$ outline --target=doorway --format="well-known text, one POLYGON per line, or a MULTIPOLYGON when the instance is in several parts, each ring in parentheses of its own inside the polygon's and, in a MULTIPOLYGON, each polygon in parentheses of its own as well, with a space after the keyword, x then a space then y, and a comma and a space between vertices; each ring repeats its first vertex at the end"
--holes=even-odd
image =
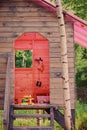
POLYGON ((15 76, 15 103, 18 104, 23 104, 42 103, 49 103, 49 67, 49 44, 48 40, 41 35, 37 33, 24 33, 24 34, 20 36, 20 37, 16 39, 14 43, 15 61, 15 66, 14 70, 15 76))

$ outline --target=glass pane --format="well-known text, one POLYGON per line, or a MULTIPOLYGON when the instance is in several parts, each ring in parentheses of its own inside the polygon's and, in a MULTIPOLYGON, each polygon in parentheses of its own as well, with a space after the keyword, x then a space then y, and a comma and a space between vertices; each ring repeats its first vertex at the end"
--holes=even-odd
POLYGON ((31 68, 32 66, 32 50, 16 50, 15 53, 15 67, 18 68, 31 68))

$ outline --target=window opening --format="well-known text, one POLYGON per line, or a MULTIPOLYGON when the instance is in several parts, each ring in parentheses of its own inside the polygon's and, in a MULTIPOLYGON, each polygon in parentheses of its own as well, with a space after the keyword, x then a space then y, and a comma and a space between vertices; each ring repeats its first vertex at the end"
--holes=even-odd
POLYGON ((32 68, 32 50, 16 50, 15 53, 15 67, 18 68, 32 68))

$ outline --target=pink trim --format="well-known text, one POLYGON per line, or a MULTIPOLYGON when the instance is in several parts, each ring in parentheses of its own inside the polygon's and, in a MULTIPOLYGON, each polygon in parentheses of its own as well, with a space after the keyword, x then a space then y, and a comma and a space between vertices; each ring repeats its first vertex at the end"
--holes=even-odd
POLYGON ((81 39, 80 39, 76 37, 75 36, 75 41, 78 45, 79 42, 79 45, 84 46, 82 47, 87 48, 87 43, 81 41, 81 39))
POLYGON ((72 20, 72 21, 76 22, 80 22, 80 24, 84 24, 82 25, 87 26, 87 22, 84 20, 78 17, 72 13, 68 12, 64 10, 63 11, 66 16, 67 14, 69 18, 70 15, 70 17, 72 20))
POLYGON ((87 48, 87 29, 81 26, 79 23, 75 23, 74 26, 74 41, 80 45, 86 48, 87 48))
POLYGON ((74 36, 78 38, 83 42, 85 42, 87 45, 87 38, 83 35, 79 34, 81 33, 75 32, 74 31, 74 36))
POLYGON ((74 26, 74 31, 80 33, 80 34, 85 36, 86 38, 87 36, 87 30, 83 27, 82 27, 75 23, 74 26))

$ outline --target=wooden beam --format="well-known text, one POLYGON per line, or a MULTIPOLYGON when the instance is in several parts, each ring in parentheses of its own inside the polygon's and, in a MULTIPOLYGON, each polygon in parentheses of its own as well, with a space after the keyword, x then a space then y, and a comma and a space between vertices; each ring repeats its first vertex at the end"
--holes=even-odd
MULTIPOLYGON (((57 123, 59 123, 62 128, 64 128, 64 130, 67 130, 65 125, 64 116, 59 110, 54 108, 53 110, 54 112, 54 118, 57 123)), ((74 126, 75 129, 75 109, 71 109, 72 117, 73 122, 74 126)), ((46 109, 46 112, 49 113, 50 113, 50 109, 46 109)))

